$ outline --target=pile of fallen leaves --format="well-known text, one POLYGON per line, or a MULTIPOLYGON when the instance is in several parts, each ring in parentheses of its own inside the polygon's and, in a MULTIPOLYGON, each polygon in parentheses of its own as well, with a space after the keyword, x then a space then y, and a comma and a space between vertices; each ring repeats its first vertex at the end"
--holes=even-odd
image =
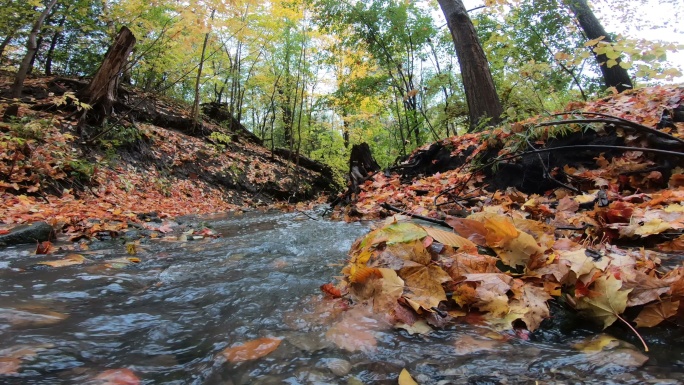
MULTIPOLYGON (((0 124, 0 232, 17 224, 44 221, 70 235, 81 234, 93 236, 103 231, 113 233, 125 230, 130 222, 142 222, 139 214, 154 213, 163 219, 191 214, 205 214, 269 206, 279 199, 311 197, 318 175, 272 153, 266 148, 244 140, 217 144, 203 138, 194 137, 153 125, 142 123, 118 128, 129 132, 130 141, 125 143, 120 139, 103 140, 100 146, 83 146, 79 137, 76 117, 57 111, 35 111, 31 109, 35 104, 60 105, 64 96, 50 94, 44 89, 52 78, 27 79, 27 88, 34 90, 35 98, 25 98, 19 103, 18 116, 0 124)), ((0 98, 0 115, 15 101, 0 98)), ((12 79, 0 76, 0 88, 8 87, 12 79)), ((219 130, 218 125, 207 123, 211 127, 219 130)))
POLYGON ((559 134, 558 128, 540 123, 540 119, 501 126, 487 133, 471 134, 446 139, 440 143, 452 149, 452 157, 467 155, 468 161, 456 169, 406 179, 399 173, 371 175, 348 207, 338 213, 348 220, 381 218, 398 212, 441 224, 441 228, 392 219, 354 244, 340 285, 322 288, 329 294, 371 304, 377 313, 385 314, 393 324, 410 329, 425 330, 424 321, 437 327, 463 316, 502 329, 535 330, 549 314, 548 302, 555 298, 607 327, 619 320, 628 326, 649 327, 671 319, 675 321, 680 313, 680 299, 684 294, 684 270, 678 257, 661 253, 684 251, 684 170, 681 166, 684 123, 669 121, 667 126, 658 125, 663 114, 684 104, 684 88, 671 86, 641 89, 593 102, 573 105, 559 118, 564 122, 577 113, 586 121, 586 114, 605 114, 614 122, 623 119, 640 124, 637 130, 599 122, 563 123, 565 135, 593 129, 599 137, 609 130, 628 148, 618 151, 596 148, 587 162, 545 170, 548 178, 559 180, 556 187, 540 193, 524 193, 514 188, 494 189, 485 168, 476 162, 486 153, 495 160, 489 166, 518 162, 517 152, 543 148, 546 142, 559 134), (654 136, 667 138, 670 153, 651 154, 654 136), (563 180, 580 181, 573 185, 559 181, 563 180))

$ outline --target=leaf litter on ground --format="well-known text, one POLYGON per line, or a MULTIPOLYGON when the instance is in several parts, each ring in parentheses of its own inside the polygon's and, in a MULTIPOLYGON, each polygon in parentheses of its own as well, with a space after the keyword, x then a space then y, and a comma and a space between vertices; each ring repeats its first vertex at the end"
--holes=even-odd
MULTIPOLYGON (((336 285, 329 284, 326 291, 339 293, 354 306, 370 306, 391 324, 405 329, 422 320, 437 328, 461 320, 483 323, 498 330, 535 330, 550 316, 549 301, 561 301, 606 328, 619 320, 641 337, 633 327, 653 327, 667 320, 677 325, 684 288, 684 267, 679 259, 661 252, 678 253, 684 250, 684 169, 676 158, 666 165, 672 169, 657 170, 656 160, 638 149, 607 155, 605 151, 596 151, 592 165, 569 165, 553 171, 581 181, 576 192, 561 185, 542 194, 524 193, 514 188, 493 191, 482 169, 468 165, 439 173, 404 178, 398 173, 378 173, 370 176, 349 204, 335 213, 346 220, 375 219, 390 216, 387 207, 399 208, 406 216, 393 216, 353 244, 342 277, 336 285), (411 216, 433 219, 452 228, 439 228, 412 220, 411 216), (448 214, 465 209, 470 215, 457 217, 448 214), (460 194, 448 189, 459 186, 460 194)), ((663 109, 672 109, 684 104, 684 88, 668 86, 632 91, 593 102, 571 105, 569 110, 605 114, 633 121, 656 129, 663 109)), ((530 121, 496 128, 488 134, 468 134, 443 140, 455 154, 468 150, 472 159, 485 152, 491 143, 498 143, 500 160, 515 153, 515 137, 537 121, 530 121)), ((631 146, 648 146, 643 135, 620 128, 615 134, 631 146)), ((684 137, 684 123, 677 122, 674 126, 657 129, 677 139, 684 137)), ((575 125, 571 131, 576 132, 585 128, 575 125)))

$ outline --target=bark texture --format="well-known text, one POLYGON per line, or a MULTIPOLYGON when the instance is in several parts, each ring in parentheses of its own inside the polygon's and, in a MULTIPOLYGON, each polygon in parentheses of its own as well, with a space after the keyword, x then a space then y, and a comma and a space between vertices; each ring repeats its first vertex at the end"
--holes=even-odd
POLYGON ((486 56, 480 44, 474 27, 461 0, 437 0, 444 14, 454 42, 459 63, 469 110, 470 130, 474 130, 485 118, 491 118, 490 123, 494 124, 500 122, 503 109, 497 94, 486 56))
POLYGON ((87 87, 79 94, 80 99, 90 104, 93 108, 89 115, 95 123, 100 124, 112 113, 112 108, 117 100, 117 90, 121 72, 136 42, 136 38, 130 30, 124 26, 117 35, 113 44, 109 49, 100 67, 87 87))
POLYGON ((12 87, 11 96, 13 98, 17 98, 21 97, 24 82, 28 72, 32 65, 33 60, 38 48, 37 38, 40 31, 45 20, 57 2, 57 0, 50 0, 47 4, 37 20, 34 24, 29 34, 27 41, 27 51, 21 63, 17 73, 12 87))
MULTIPOLYGON (((594 14, 586 0, 565 0, 566 3, 573 12, 586 36, 590 40, 597 39, 603 36, 602 42, 612 42, 610 37, 594 14)), ((634 87, 626 70, 619 65, 621 61, 620 57, 616 58, 617 64, 609 68, 606 64, 609 59, 605 54, 597 55, 599 54, 593 53, 598 63, 603 76, 606 87, 615 87, 620 93, 634 87)))

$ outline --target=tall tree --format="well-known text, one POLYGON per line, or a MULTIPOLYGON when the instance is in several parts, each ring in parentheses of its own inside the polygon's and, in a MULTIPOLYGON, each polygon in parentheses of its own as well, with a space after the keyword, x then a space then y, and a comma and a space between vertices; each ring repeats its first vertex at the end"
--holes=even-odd
POLYGON ((38 48, 37 40, 37 36, 39 33, 45 20, 58 0, 49 0, 45 7, 38 18, 35 22, 29 34, 26 47, 27 51, 21 63, 13 84, 11 94, 12 98, 20 98, 23 88, 23 84, 32 62, 38 48))
MULTIPOLYGON (((613 42, 610 37, 594 14, 586 0, 565 0, 567 5, 575 15, 579 23, 587 38, 591 40, 597 39, 609 43, 613 42)), ((631 80, 626 69, 620 65, 620 57, 615 58, 613 63, 609 64, 609 59, 606 54, 598 54, 594 51, 594 55, 600 67, 606 87, 615 87, 620 92, 633 88, 631 80)))
POLYGON ((486 118, 491 123, 499 123, 503 109, 496 91, 489 65, 479 41, 473 24, 462 1, 458 0, 437 0, 444 14, 453 39, 461 71, 469 112, 470 130, 477 128, 486 118))

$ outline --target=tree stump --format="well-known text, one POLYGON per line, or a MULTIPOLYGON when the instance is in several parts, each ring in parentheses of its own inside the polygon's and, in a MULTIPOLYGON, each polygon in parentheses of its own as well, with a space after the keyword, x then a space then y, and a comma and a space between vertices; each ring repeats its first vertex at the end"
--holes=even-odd
POLYGON ((380 170, 380 167, 375 160, 372 155, 368 145, 366 142, 353 146, 351 151, 349 165, 349 177, 351 185, 349 192, 355 194, 357 194, 360 190, 359 186, 367 179, 370 173, 374 173, 380 170))
POLYGON ((80 92, 78 96, 80 101, 90 104, 92 108, 87 115, 90 122, 99 125, 103 123, 106 118, 112 114, 113 107, 117 99, 117 91, 121 73, 136 42, 136 38, 130 30, 124 26, 120 30, 116 37, 114 42, 107 52, 101 65, 92 80, 86 88, 80 92))

